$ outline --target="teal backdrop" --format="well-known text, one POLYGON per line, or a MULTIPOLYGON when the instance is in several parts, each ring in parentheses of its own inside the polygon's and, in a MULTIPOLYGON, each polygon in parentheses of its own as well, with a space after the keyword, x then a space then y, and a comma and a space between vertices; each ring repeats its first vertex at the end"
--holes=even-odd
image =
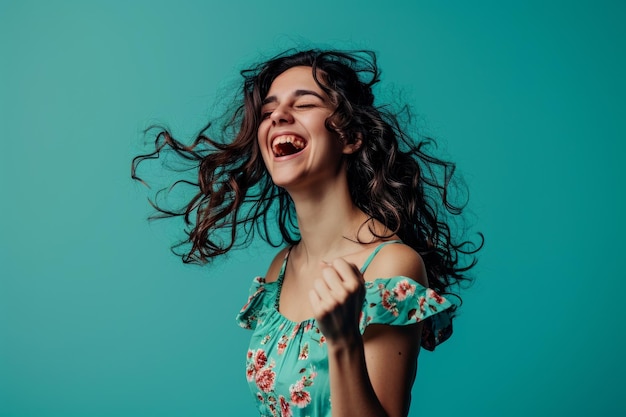
POLYGON ((130 159, 142 149, 142 129, 154 122, 166 123, 182 137, 189 137, 205 123, 217 96, 238 77, 238 71, 261 57, 304 42, 344 48, 368 48, 377 52, 383 72, 382 91, 401 91, 417 113, 420 127, 440 140, 439 152, 455 160, 471 190, 470 207, 476 227, 487 235, 473 286, 463 293, 465 302, 452 339, 433 353, 422 351, 410 416, 614 416, 626 414, 623 392, 626 348, 622 305, 626 284, 621 260, 625 252, 625 180, 623 160, 626 149, 626 3, 618 1, 328 1, 306 2, 288 1, 24 1, 0 0, 0 417, 256 416, 243 372, 248 332, 235 326, 234 316, 245 301, 251 278, 264 272, 274 251, 260 242, 209 267, 186 266, 168 251, 176 230, 172 223, 148 223, 147 189, 129 178, 130 159))

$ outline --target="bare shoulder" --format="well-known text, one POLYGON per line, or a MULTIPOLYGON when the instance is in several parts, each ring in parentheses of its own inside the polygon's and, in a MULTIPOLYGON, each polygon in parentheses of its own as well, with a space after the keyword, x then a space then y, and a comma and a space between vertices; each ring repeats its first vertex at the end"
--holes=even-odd
POLYGON ((289 250, 289 246, 279 251, 274 258, 271 263, 265 276, 265 281, 269 283, 270 282, 276 281, 278 277, 285 257, 289 250))
POLYGON ((427 277, 425 267, 422 258, 414 249, 407 245, 399 243, 395 243, 386 245, 380 249, 365 272, 364 277, 365 280, 373 280, 377 278, 388 278, 396 276, 405 276, 411 278, 424 286, 428 285, 427 277))

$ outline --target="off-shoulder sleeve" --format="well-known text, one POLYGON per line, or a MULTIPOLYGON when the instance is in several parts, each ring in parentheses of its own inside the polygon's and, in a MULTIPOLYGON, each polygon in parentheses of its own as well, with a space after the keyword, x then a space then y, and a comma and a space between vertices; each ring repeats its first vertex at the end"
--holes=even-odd
POLYGON ((453 304, 430 288, 425 287, 408 277, 398 276, 393 278, 377 279, 365 283, 366 293, 360 321, 360 329, 363 334, 368 324, 406 325, 423 322, 421 345, 428 350, 433 350, 435 346, 446 340, 452 334, 451 317, 453 304))
POLYGON ((263 301, 265 293, 265 279, 262 277, 255 277, 250 288, 248 300, 242 308, 236 317, 236 320, 239 326, 245 329, 255 329, 262 313, 263 301))

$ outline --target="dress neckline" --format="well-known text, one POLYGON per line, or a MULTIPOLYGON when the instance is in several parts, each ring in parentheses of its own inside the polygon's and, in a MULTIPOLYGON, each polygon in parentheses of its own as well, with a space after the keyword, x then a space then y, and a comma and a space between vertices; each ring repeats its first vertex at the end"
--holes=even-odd
MULTIPOLYGON (((277 287, 274 303, 274 310, 285 320, 294 324, 299 324, 316 321, 314 318, 309 318, 298 322, 289 319, 280 312, 279 305, 286 268, 289 256, 294 246, 292 244, 289 248, 283 260, 279 274, 276 281, 277 287)), ((374 258, 382 248, 388 244, 397 243, 402 243, 402 240, 391 240, 383 242, 376 246, 359 270, 363 274, 366 270, 374 258)))

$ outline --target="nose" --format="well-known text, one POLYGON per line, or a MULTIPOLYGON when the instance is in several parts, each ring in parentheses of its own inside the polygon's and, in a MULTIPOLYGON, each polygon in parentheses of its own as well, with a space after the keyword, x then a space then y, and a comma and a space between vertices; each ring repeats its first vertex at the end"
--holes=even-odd
POLYGON ((288 123, 292 123, 293 119, 291 112, 284 106, 279 106, 273 110, 270 116, 270 118, 275 126, 277 124, 288 123))

